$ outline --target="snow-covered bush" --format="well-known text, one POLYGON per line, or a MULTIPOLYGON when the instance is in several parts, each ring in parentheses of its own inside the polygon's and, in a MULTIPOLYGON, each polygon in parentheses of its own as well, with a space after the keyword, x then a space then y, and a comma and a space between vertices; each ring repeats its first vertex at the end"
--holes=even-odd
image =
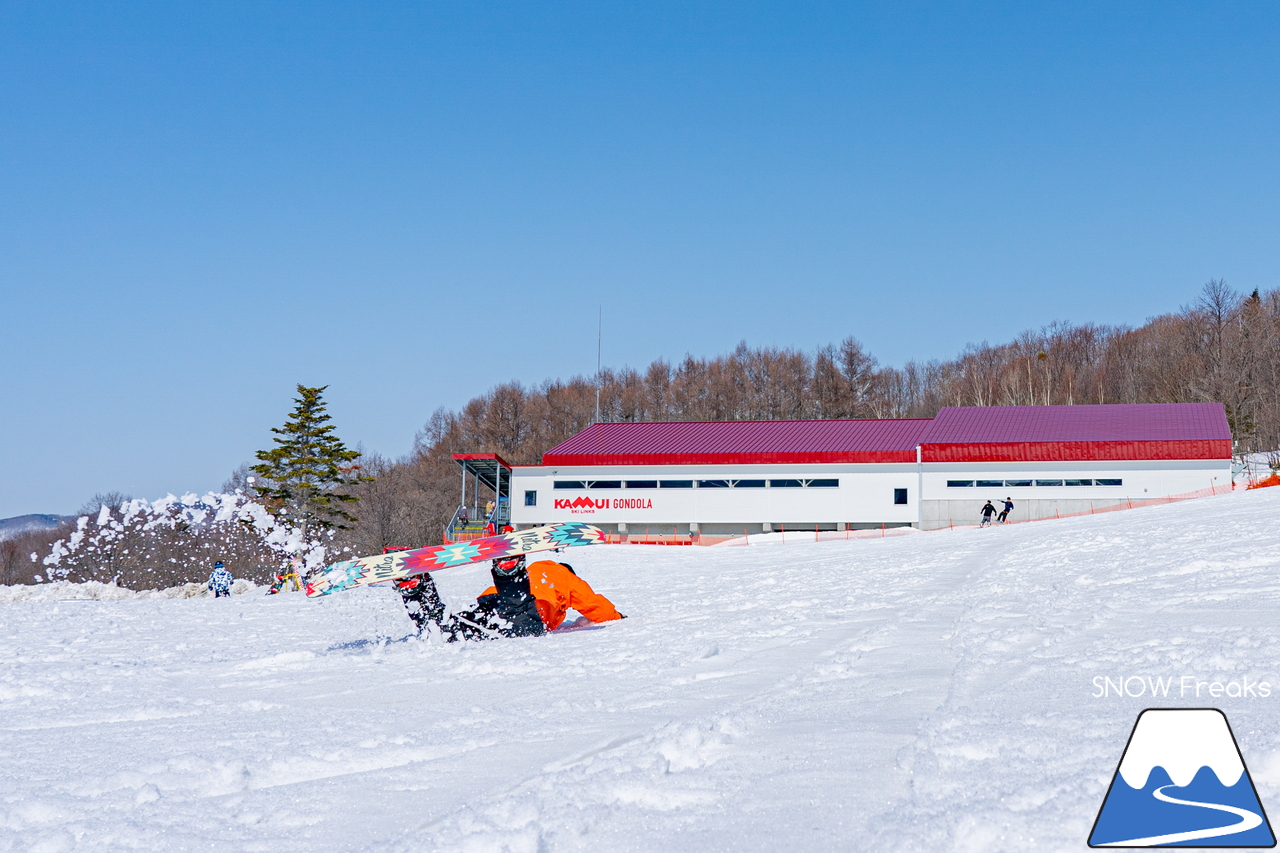
POLYGON ((46 580, 99 581, 134 589, 162 588, 207 579, 215 561, 222 561, 233 575, 264 583, 283 567, 297 561, 298 568, 304 572, 322 565, 331 549, 331 533, 323 532, 307 537, 284 516, 274 515, 242 493, 169 496, 156 501, 128 500, 117 506, 102 505, 96 516, 81 516, 69 536, 54 542, 47 556, 31 567, 46 580))

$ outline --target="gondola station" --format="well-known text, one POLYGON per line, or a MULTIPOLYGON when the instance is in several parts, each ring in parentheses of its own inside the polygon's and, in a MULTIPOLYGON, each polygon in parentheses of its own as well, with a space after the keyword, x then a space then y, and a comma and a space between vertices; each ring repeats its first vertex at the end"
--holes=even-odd
POLYGON ((562 521, 587 521, 622 539, 714 540, 772 531, 834 531, 913 526, 924 530, 977 523, 984 503, 1012 500, 1011 522, 1049 518, 1230 489, 1232 470, 1232 437, 1222 404, 1215 403, 1170 404, 986 407, 944 407, 935 418, 758 422, 596 423, 545 453, 540 465, 510 466, 493 454, 460 454, 465 494, 468 473, 484 467, 483 482, 502 486, 494 508, 517 529, 562 521))

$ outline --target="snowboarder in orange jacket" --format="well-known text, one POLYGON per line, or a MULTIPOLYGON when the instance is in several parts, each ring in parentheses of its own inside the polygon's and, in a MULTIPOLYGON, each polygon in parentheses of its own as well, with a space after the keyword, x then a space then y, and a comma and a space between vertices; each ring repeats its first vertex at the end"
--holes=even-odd
MULTIPOLYGON (((590 621, 595 623, 616 620, 623 617, 606 597, 595 592, 587 582, 578 577, 570 565, 543 560, 528 565, 529 590, 536 600, 536 606, 547 631, 555 630, 563 623, 568 609, 572 608, 590 621)), ((497 595, 497 587, 491 586, 482 593, 478 600, 483 603, 486 596, 497 595)))
POLYGON ((526 568, 523 555, 494 560, 492 572, 496 584, 479 595, 475 608, 459 613, 448 613, 429 574, 420 574, 396 583, 408 611, 421 632, 430 624, 436 624, 448 641, 518 636, 536 636, 560 626, 570 606, 594 623, 624 618, 605 597, 598 594, 567 565, 542 560, 526 568))

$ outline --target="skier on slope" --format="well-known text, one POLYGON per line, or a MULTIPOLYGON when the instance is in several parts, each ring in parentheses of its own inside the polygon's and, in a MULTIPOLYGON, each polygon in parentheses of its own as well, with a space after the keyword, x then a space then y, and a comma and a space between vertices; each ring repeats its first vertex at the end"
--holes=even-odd
POLYGON ((1014 507, 1013 503, 1009 497, 1006 497, 1003 504, 1003 508, 1000 512, 997 518, 997 521, 1002 524, 1007 523, 1008 517, 1014 507))
POLYGON ((981 527, 985 527, 991 525, 992 521, 992 516, 996 514, 996 509, 989 499, 981 509, 982 518, 981 527))
POLYGON ((479 596, 476 606, 460 613, 448 613, 429 574, 425 573, 396 582, 410 616, 421 632, 430 624, 437 625, 448 641, 540 635, 561 625, 569 608, 575 609, 590 622, 603 622, 624 618, 604 596, 598 594, 567 565, 544 560, 526 567, 524 554, 492 561, 491 574, 495 583, 479 596))
POLYGON ((214 592, 216 598, 231 595, 231 589, 234 579, 232 575, 224 566, 223 561, 216 561, 207 584, 208 589, 214 592))

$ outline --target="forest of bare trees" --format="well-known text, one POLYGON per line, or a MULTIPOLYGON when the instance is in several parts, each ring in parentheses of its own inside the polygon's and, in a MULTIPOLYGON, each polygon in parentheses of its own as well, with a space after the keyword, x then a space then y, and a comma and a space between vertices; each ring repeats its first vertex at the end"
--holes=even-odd
MULTIPOLYGON (((705 360, 688 356, 678 363, 659 360, 642 369, 603 370, 599 376, 600 418, 608 422, 931 417, 943 406, 1192 402, 1223 402, 1240 454, 1280 449, 1280 290, 1243 295, 1216 279, 1205 284, 1194 304, 1135 328, 1055 323, 1002 344, 970 345, 954 359, 883 367, 854 337, 811 351, 739 345, 733 352, 705 360)), ((438 409, 419 433, 412 452, 395 461, 372 453, 361 458, 362 473, 373 479, 356 487, 355 526, 338 532, 338 544, 360 554, 377 553, 382 547, 436 544, 458 500, 458 469, 450 455, 455 452, 496 452, 512 463, 537 463, 546 450, 590 425, 595 419, 597 379, 576 376, 531 387, 513 382, 494 387, 455 411, 438 409)), ((0 544, 0 582, 30 582, 30 552, 46 549, 56 534, 43 532, 0 544)), ((241 468, 227 485, 234 487, 247 471, 241 468)))
MULTIPOLYGON (((739 346, 731 353, 706 360, 687 356, 677 364, 659 360, 642 369, 603 370, 599 378, 601 420, 609 422, 933 417, 942 406, 1049 405, 1222 401, 1240 454, 1280 449, 1280 290, 1242 295, 1215 279, 1204 286, 1194 304, 1136 328, 1055 323, 1000 345, 970 345, 952 361, 907 362, 903 367, 882 366, 853 336, 814 351, 739 346)), ((453 452, 496 452, 512 463, 538 463, 543 452, 591 424, 595 418, 596 378, 577 377, 529 387, 515 382, 500 385, 469 401, 460 411, 437 410, 419 434, 413 451, 403 459, 367 458, 367 472, 377 478, 362 488, 358 526, 347 534, 353 548, 372 554, 385 545, 435 544, 458 499, 457 468, 450 458, 453 452)))

